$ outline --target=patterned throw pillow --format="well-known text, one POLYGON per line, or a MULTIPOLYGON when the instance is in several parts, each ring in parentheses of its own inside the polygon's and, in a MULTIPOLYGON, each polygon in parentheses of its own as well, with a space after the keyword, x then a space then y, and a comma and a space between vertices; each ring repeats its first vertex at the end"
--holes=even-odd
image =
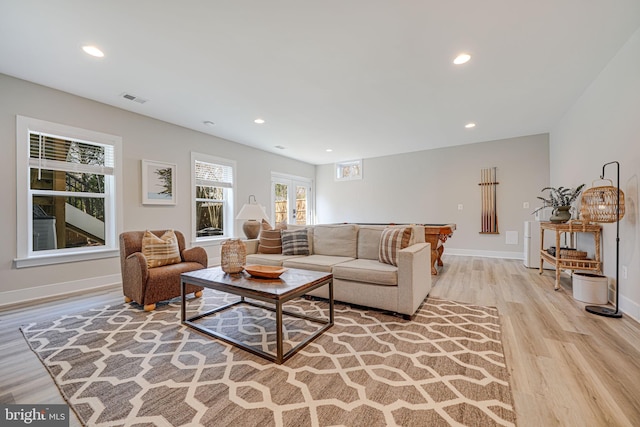
POLYGON ((379 254, 379 262, 390 264, 396 266, 398 265, 398 252, 403 249, 409 246, 411 240, 412 230, 410 227, 405 228, 394 227, 384 229, 381 235, 379 254))
POLYGON ((259 241, 258 248, 257 252, 261 254, 282 254, 282 245, 281 230, 267 230, 263 229, 259 236, 259 241))
POLYGON ((142 244, 142 254, 146 257, 148 269, 181 262, 181 258, 179 250, 178 240, 173 230, 168 230, 160 237, 159 237, 147 230, 143 235, 142 244))
POLYGON ((307 228, 303 229, 293 230, 281 230, 282 240, 282 255, 309 255, 309 245, 307 228))

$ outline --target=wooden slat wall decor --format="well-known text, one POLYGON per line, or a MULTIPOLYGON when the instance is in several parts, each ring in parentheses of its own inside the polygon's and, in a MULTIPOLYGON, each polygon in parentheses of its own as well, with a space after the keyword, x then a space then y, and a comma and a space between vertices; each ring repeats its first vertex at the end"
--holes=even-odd
POLYGON ((481 182, 479 183, 481 190, 482 209, 481 214, 481 234, 498 234, 497 202, 496 197, 496 192, 498 183, 496 177, 496 167, 481 169, 481 182))

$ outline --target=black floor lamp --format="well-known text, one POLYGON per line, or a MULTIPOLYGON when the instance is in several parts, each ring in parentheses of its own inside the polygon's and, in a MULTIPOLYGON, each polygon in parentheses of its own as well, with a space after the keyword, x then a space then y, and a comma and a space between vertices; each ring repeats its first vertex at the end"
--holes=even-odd
POLYGON ((593 187, 587 190, 583 193, 581 205, 581 215, 585 220, 600 223, 609 223, 616 222, 616 254, 615 309, 603 306, 589 305, 585 307, 586 311, 595 314, 608 317, 619 318, 623 316, 619 309, 618 305, 619 295, 619 244, 620 240, 619 233, 619 223, 624 215, 624 194, 620 189, 620 167, 619 162, 613 161, 603 165, 601 178, 599 179, 604 180, 606 166, 612 164, 616 164, 617 168, 617 178, 616 187, 614 187, 612 181, 607 179, 611 185, 600 187, 593 187))

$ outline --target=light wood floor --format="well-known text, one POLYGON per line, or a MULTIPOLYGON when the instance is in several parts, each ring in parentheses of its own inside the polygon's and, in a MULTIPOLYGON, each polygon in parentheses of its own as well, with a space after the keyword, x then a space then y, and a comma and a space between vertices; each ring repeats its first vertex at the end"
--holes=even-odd
MULTIPOLYGON (((570 276, 563 276, 561 291, 553 291, 554 273, 547 271, 541 276, 534 270, 524 268, 521 261, 484 258, 449 256, 444 256, 445 265, 439 276, 435 276, 430 296, 434 297, 497 307, 501 317, 504 349, 511 380, 519 426, 640 426, 640 324, 627 318, 612 319, 591 315, 584 310, 584 304, 572 299, 570 276)), ((0 403, 54 404, 64 402, 50 377, 36 357, 29 349, 18 328, 22 324, 56 318, 65 313, 75 313, 96 306, 122 303, 120 289, 113 289, 0 311, 0 403)), ((72 415, 71 426, 79 426, 78 422, 72 415)))

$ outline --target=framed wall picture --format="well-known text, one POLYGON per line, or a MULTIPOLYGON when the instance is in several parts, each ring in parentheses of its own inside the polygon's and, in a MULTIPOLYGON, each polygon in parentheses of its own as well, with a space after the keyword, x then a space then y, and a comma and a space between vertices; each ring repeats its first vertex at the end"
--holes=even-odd
POLYGON ((176 164, 166 163, 146 160, 142 160, 142 203, 153 205, 176 205, 176 172, 177 168, 176 164))

